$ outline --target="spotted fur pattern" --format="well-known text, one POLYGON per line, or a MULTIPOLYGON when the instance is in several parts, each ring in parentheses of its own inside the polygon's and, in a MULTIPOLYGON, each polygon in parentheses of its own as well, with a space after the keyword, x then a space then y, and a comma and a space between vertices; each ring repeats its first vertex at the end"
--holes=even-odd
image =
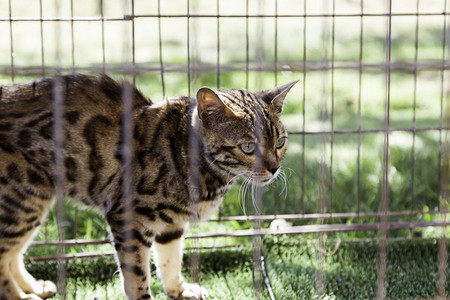
POLYGON ((57 289, 52 282, 35 280, 24 268, 23 255, 45 217, 55 197, 55 181, 61 177, 64 196, 72 198, 77 202, 96 208, 103 213, 109 225, 128 299, 150 299, 149 248, 154 244, 157 269, 167 294, 174 299, 206 299, 207 292, 197 285, 186 283, 181 275, 182 238, 187 222, 203 220, 209 217, 219 205, 226 190, 239 177, 245 177, 262 184, 269 183, 278 175, 281 161, 285 151, 287 134, 279 119, 284 98, 294 83, 257 93, 240 90, 213 91, 207 88, 200 89, 195 98, 180 97, 154 103, 128 83, 116 81, 104 75, 98 76, 75 75, 41 80, 26 84, 4 86, 0 88, 0 300, 41 299, 54 295, 57 289), (124 126, 126 90, 131 98, 132 137, 131 142, 131 169, 126 167, 124 126), (64 168, 63 176, 56 176, 55 122, 62 118, 62 160, 64 168), (56 110, 56 99, 63 100, 62 110, 56 110), (131 170, 132 180, 125 179, 126 170, 131 170), (126 190, 127 182, 131 182, 131 188, 126 190))

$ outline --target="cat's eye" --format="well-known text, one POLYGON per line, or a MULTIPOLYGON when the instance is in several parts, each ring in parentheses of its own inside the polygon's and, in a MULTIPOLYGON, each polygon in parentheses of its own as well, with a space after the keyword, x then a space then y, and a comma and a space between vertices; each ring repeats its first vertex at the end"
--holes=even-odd
POLYGON ((278 139, 275 145, 276 148, 282 148, 284 145, 286 141, 286 137, 282 137, 278 139))
POLYGON ((251 142, 247 143, 244 143, 239 145, 242 151, 246 154, 252 154, 254 152, 255 148, 255 143, 251 142))

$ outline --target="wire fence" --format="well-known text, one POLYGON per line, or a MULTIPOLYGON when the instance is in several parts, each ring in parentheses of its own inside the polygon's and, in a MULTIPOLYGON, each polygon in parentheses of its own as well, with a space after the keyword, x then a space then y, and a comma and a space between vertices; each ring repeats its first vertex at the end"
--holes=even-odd
MULTIPOLYGON (((85 9, 73 1, 54 1, 53 9, 48 9, 47 1, 41 0, 32 2, 37 9, 32 14, 14 1, 0 2, 0 29, 4 42, 0 49, 0 82, 18 82, 23 79, 74 73, 111 73, 127 78, 147 92, 145 85, 146 76, 158 83, 148 90, 152 98, 172 96, 176 93, 191 95, 205 82, 217 88, 245 88, 255 90, 283 83, 291 78, 299 78, 301 84, 291 96, 298 107, 289 135, 297 144, 293 169, 298 189, 293 207, 283 208, 278 186, 273 187, 272 213, 240 215, 228 215, 222 210, 208 222, 252 222, 253 228, 234 231, 189 234, 185 238, 194 240, 193 248, 203 247, 198 239, 255 237, 255 269, 261 265, 261 236, 274 234, 318 234, 319 246, 323 244, 325 233, 374 231, 379 244, 378 255, 377 299, 386 298, 386 279, 387 243, 391 231, 406 230, 410 239, 414 229, 434 227, 442 229, 439 252, 438 295, 444 298, 448 256, 446 231, 449 225, 449 201, 450 59, 450 5, 448 0, 427 2, 418 0, 412 5, 407 1, 329 1, 219 1, 211 2, 188 0, 169 3, 160 0, 147 3, 131 0, 115 5, 107 1, 94 1, 85 9), (433 148, 436 166, 429 166, 436 179, 434 206, 424 208, 416 188, 419 167, 416 163, 419 154, 418 145, 426 134, 433 148), (392 199, 392 187, 397 184, 392 173, 392 145, 400 133, 406 134, 410 150, 408 164, 410 177, 404 199, 392 199), (366 207, 364 153, 370 148, 365 139, 382 139, 378 157, 380 166, 376 209, 366 207), (355 164, 351 205, 341 206, 337 181, 340 174, 337 169, 341 159, 350 156, 355 164), (383 105, 381 121, 373 124, 366 122, 370 93, 376 93, 377 105, 383 105), (408 118, 397 119, 398 83, 401 76, 407 78, 407 84, 399 84, 408 101, 408 118), (338 121, 347 100, 342 89, 351 89, 353 97, 350 103, 355 111, 347 123, 338 121), (263 227, 263 223, 277 219, 294 221, 294 226, 276 229, 263 227), (338 150, 342 135, 354 148, 344 155, 338 150), (428 104, 433 107, 433 122, 421 121, 428 104), (314 161, 316 177, 309 176, 308 161, 314 161), (403 205, 392 208, 392 203, 401 201, 403 205)), ((67 254, 64 247, 71 246, 108 244, 110 239, 78 239, 78 212, 74 213, 75 228, 74 239, 65 240, 63 227, 59 228, 59 239, 34 242, 35 247, 59 246, 58 256, 33 257, 34 261, 97 257, 112 252, 67 254)), ((131 173, 131 122, 125 122, 122 131, 127 139, 123 145, 125 172, 131 173)), ((56 167, 60 170, 55 174, 63 174, 61 131, 55 118, 56 167)), ((323 263, 316 276, 316 287, 319 295, 324 293, 323 255, 316 258, 323 263)), ((64 203, 60 190, 57 205, 58 224, 64 225, 64 203)), ((122 97, 131 117, 130 90, 124 89, 122 97)), ((130 182, 123 182, 125 199, 131 200, 130 182)), ((63 288, 65 274, 61 268, 59 288, 63 288)), ((56 90, 54 99, 62 104, 64 100, 56 90)), ((261 206, 268 203, 258 194, 257 202, 261 206)))

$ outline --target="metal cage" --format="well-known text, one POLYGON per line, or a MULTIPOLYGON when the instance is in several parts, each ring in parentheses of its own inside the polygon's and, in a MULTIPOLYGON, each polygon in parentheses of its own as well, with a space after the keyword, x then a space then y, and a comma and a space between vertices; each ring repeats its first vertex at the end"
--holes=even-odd
MULTIPOLYGON (((296 113, 290 120, 289 136, 296 143, 294 165, 286 165, 293 171, 288 180, 298 186, 293 206, 284 207, 279 183, 269 192, 271 201, 259 200, 266 208, 261 214, 254 210, 245 215, 228 215, 222 210, 208 222, 249 222, 253 228, 235 231, 200 233, 194 228, 187 238, 193 240, 191 248, 231 246, 219 238, 259 237, 267 235, 316 233, 321 244, 326 233, 373 231, 375 240, 379 241, 377 298, 385 298, 387 243, 391 231, 402 230, 401 238, 412 238, 416 229, 433 227, 442 228, 439 277, 437 288, 440 296, 445 297, 446 260, 448 256, 446 230, 449 225, 449 202, 450 58, 450 4, 448 0, 420 1, 286 0, 208 1, 204 0, 148 1, 135 0, 111 1, 36 0, 26 4, 21 1, 1 0, 0 5, 0 75, 0 83, 18 82, 32 78, 49 77, 73 73, 107 73, 127 78, 155 100, 176 94, 193 95, 198 88, 205 83, 217 88, 243 88, 257 90, 299 78, 301 84, 293 90, 289 98, 296 113), (416 187, 418 174, 423 171, 416 165, 419 143, 433 143, 431 156, 436 157, 428 166, 430 176, 435 176, 434 205, 423 205, 416 187), (408 150, 409 182, 405 183, 402 201, 392 198, 392 187, 396 185, 391 154, 398 143, 397 139, 403 139, 408 150), (354 181, 349 184, 351 199, 346 198, 347 205, 339 205, 338 165, 342 160, 355 162, 354 181), (381 139, 377 153, 378 176, 372 189, 367 191, 363 159, 370 146, 369 139, 381 139), (269 228, 263 224, 277 219, 295 222, 293 227, 269 228), (372 100, 382 113, 378 122, 367 122, 367 112, 373 109, 372 100), (368 193, 374 193, 378 205, 375 209, 365 206, 368 193), (434 116, 430 122, 421 120, 424 109, 434 116), (405 104, 408 117, 399 116, 396 109, 405 104), (147 77, 158 83, 150 87, 146 85, 147 77), (351 115, 343 123, 339 118, 347 112, 351 115), (341 142, 351 146, 338 150, 341 142), (203 244, 203 238, 217 241, 203 244), (403 203, 391 208, 394 201, 403 203)), ((45 240, 32 243, 33 247, 57 246, 60 250, 56 256, 33 257, 33 261, 99 257, 113 252, 65 254, 64 246, 109 244, 107 237, 96 239, 78 238, 78 210, 74 213, 75 232, 69 240, 60 232, 58 240, 50 240, 44 227, 45 240)), ((59 229, 64 232, 64 200, 58 199, 56 212, 59 229)), ((323 285, 323 277, 317 275, 318 285, 323 285)), ((132 132, 125 125, 124 132, 132 132)))

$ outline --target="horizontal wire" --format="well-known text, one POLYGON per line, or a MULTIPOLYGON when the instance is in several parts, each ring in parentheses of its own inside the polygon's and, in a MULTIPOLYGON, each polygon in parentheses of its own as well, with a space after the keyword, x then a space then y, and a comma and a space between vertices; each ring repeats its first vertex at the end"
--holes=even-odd
POLYGON ((57 246, 61 245, 72 246, 78 246, 95 245, 111 243, 109 239, 67 239, 69 240, 55 241, 36 241, 31 243, 32 246, 57 246))
MULTIPOLYGON (((26 263, 37 262, 60 261, 66 261, 80 259, 88 259, 104 257, 112 257, 116 254, 114 251, 98 251, 94 252, 84 253, 67 254, 56 256, 52 255, 44 256, 28 257, 24 259, 26 263)), ((193 247, 185 247, 184 249, 188 251, 197 250, 211 250, 235 248, 245 248, 246 245, 240 244, 234 244, 230 245, 205 246, 193 247)), ((342 243, 350 243, 373 242, 377 242, 379 238, 352 238, 350 239, 327 239, 331 243, 339 241, 342 243)), ((393 237, 395 238, 388 238, 389 241, 403 241, 408 239, 406 238, 393 237)), ((423 238, 415 238, 415 240, 419 240, 423 238)), ((102 241, 103 244, 107 244, 108 241, 104 242, 102 241)), ((30 246, 41 246, 39 245, 32 245, 30 246)))
MULTIPOLYGON (((416 70, 450 70, 450 60, 443 61, 441 60, 418 62, 399 61, 390 63, 367 63, 335 61, 334 66, 330 60, 327 61, 321 60, 319 61, 310 61, 305 64, 288 61, 278 61, 277 67, 280 72, 296 72, 315 71, 340 70, 363 70, 369 72, 387 71, 386 69, 397 71, 413 72, 416 70)), ((48 74, 60 72, 65 73, 74 73, 87 72, 96 74, 105 72, 128 74, 141 74, 154 72, 160 74, 161 70, 165 73, 171 73, 186 72, 188 67, 187 64, 170 63, 164 63, 162 67, 159 61, 155 62, 136 63, 133 67, 117 63, 108 64, 106 67, 102 65, 97 65, 81 67, 74 67, 70 66, 62 67, 45 66, 48 74)), ((42 66, 19 66, 15 65, 14 70, 16 75, 29 76, 42 76, 42 66)), ((198 62, 194 65, 190 66, 192 72, 215 73, 217 70, 217 64, 213 64, 198 62)), ((247 71, 247 66, 242 63, 235 63, 223 64, 220 66, 222 74, 232 72, 243 72, 247 71)), ((248 71, 258 71, 273 72, 273 62, 269 62, 259 65, 255 62, 249 62, 248 71)), ((0 73, 6 76, 10 75, 11 69, 11 65, 0 65, 0 73)))
MULTIPOLYGON (((369 212, 361 213, 363 212, 356 213, 351 212, 347 213, 320 213, 298 214, 282 214, 278 215, 244 216, 238 216, 222 217, 219 219, 212 219, 208 221, 211 222, 239 221, 252 221, 256 220, 265 221, 272 221, 277 219, 290 220, 302 220, 325 219, 350 218, 364 218, 379 217, 385 213, 381 212, 369 212)), ((388 211, 387 214, 388 217, 395 217, 416 216, 429 214, 430 215, 440 215, 449 214, 450 210, 438 211, 411 211, 388 211)))
MULTIPOLYGON (((240 216, 222 217, 219 219, 212 219, 208 222, 245 221, 253 221, 257 220, 262 221, 271 221, 276 219, 291 220, 307 220, 323 218, 323 219, 342 218, 360 218, 379 217, 383 212, 368 212, 366 213, 326 213, 296 214, 265 215, 257 216, 240 216)), ((79 246, 105 244, 110 243, 110 239, 99 239, 95 240, 85 239, 70 239, 72 240, 56 241, 37 241, 30 244, 33 246, 53 246, 64 245, 79 246)), ((449 214, 450 210, 444 210, 442 211, 409 211, 387 212, 387 216, 390 217, 415 216, 428 214, 431 215, 440 215, 449 214)))
POLYGON ((138 18, 244 18, 242 19, 251 18, 324 18, 353 17, 385 17, 389 16, 398 17, 421 16, 445 16, 450 15, 450 12, 443 11, 441 12, 420 12, 422 13, 412 12, 394 13, 390 14, 384 13, 363 13, 321 14, 239 14, 147 14, 125 15, 121 17, 117 16, 112 17, 98 16, 72 17, 14 17, 8 18, 4 17, 0 18, 0 22, 28 22, 37 21, 60 22, 66 22, 70 21, 79 22, 106 21, 131 21, 138 18))
MULTIPOLYGON (((112 257, 116 255, 116 252, 112 251, 94 251, 96 252, 82 253, 75 253, 59 255, 38 256, 34 257, 28 257, 24 259, 26 263, 37 262, 60 261, 66 261, 78 259, 89 259, 103 257, 112 257)), ((233 244, 231 245, 204 246, 196 247, 183 247, 187 252, 203 250, 207 250, 228 249, 233 248, 231 249, 244 248, 246 245, 238 244, 233 244)), ((103 241, 102 239, 101 244, 106 244, 110 241, 103 241)), ((33 246, 40 246, 42 245, 30 245, 33 246)), ((44 246, 48 245, 43 245, 44 246)))
POLYGON ((432 221, 430 222, 411 222, 385 223, 387 224, 379 223, 353 224, 330 224, 308 225, 287 227, 279 229, 266 228, 256 229, 251 229, 239 230, 227 233, 221 233, 211 234, 211 233, 191 235, 186 235, 185 238, 190 239, 194 238, 197 239, 211 238, 226 237, 245 237, 269 235, 292 234, 321 233, 339 232, 358 231, 377 231, 382 227, 387 230, 410 229, 428 227, 445 227, 450 225, 450 221, 432 221))
MULTIPOLYGON (((246 237, 270 235, 298 234, 313 233, 363 231, 375 231, 379 230, 381 225, 388 230, 411 229, 429 227, 445 227, 450 225, 450 221, 433 221, 429 222, 389 222, 384 224, 380 223, 348 224, 328 224, 308 225, 294 226, 275 229, 271 228, 249 229, 239 230, 231 232, 195 234, 189 234, 184 236, 185 239, 205 239, 210 238, 233 237, 237 238, 242 237, 246 237)), ((77 246, 81 245, 80 241, 66 240, 67 241, 43 242, 34 242, 29 246, 77 246)), ((104 239, 100 240, 85 240, 85 245, 90 244, 111 244, 109 240, 104 239)), ((82 253, 77 256, 80 257, 89 257, 96 253, 82 253)), ((37 261, 38 257, 31 259, 37 261)), ((61 255, 58 257, 64 257, 67 255, 61 255)), ((51 257, 55 258, 58 256, 53 256, 51 257)))
MULTIPOLYGON (((368 133, 383 133, 387 130, 385 128, 377 128, 375 129, 344 129, 340 130, 318 131, 288 131, 289 134, 294 135, 310 135, 343 134, 368 133)), ((440 126, 433 127, 423 127, 401 128, 396 128, 390 127, 388 130, 390 132, 416 132, 431 131, 450 130, 450 127, 440 126)))

